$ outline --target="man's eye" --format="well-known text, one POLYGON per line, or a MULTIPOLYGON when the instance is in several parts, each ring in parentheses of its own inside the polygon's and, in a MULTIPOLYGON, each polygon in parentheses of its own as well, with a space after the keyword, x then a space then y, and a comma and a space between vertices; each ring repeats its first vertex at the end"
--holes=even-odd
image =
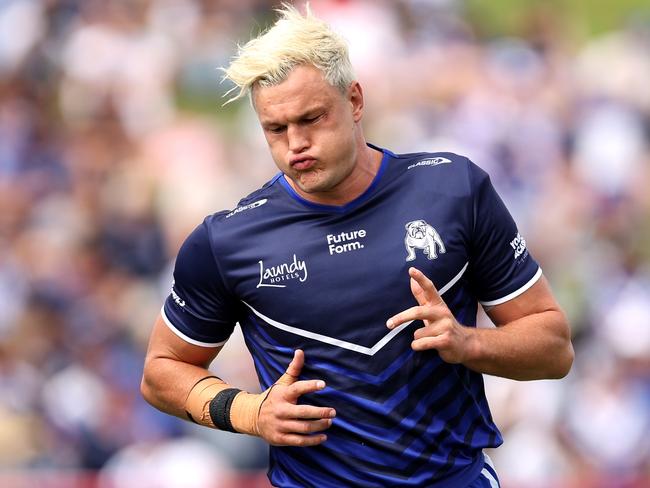
POLYGON ((274 134, 281 134, 285 129, 285 127, 283 126, 275 126, 277 127, 272 127, 268 129, 268 131, 274 134))

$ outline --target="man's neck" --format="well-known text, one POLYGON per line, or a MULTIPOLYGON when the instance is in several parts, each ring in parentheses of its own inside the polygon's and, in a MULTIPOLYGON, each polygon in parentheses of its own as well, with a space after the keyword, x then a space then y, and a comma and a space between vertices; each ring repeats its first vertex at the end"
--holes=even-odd
POLYGON ((372 183, 379 170, 383 156, 382 152, 369 146, 364 142, 362 147, 358 153, 356 163, 352 172, 348 177, 333 189, 327 192, 307 193, 300 190, 292 180, 285 175, 285 179, 298 195, 307 200, 314 203, 326 205, 341 206, 353 201, 364 193, 372 183))

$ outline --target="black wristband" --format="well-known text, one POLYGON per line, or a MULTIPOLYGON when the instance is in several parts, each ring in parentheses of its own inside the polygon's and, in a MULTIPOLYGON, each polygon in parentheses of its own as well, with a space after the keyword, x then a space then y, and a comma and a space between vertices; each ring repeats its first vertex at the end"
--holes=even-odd
POLYGON ((228 388, 220 392, 210 401, 209 410, 210 416, 214 424, 218 429, 236 433, 238 432, 234 429, 230 420, 230 412, 233 401, 236 395, 242 390, 235 388, 228 388))

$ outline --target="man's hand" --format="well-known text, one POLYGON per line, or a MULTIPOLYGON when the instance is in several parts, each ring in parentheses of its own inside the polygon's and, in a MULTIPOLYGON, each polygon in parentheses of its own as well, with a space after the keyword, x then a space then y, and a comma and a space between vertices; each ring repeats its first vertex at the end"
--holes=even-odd
POLYGON ((411 290, 419 305, 403 311, 390 318, 387 322, 388 328, 392 329, 408 321, 423 320, 425 326, 415 331, 411 347, 416 351, 422 351, 430 349, 436 349, 443 360, 449 363, 463 363, 468 357, 473 341, 472 329, 459 324, 439 294, 434 285, 422 272, 412 266, 409 270, 411 290))
POLYGON ((324 434, 313 434, 328 429, 337 412, 332 408, 296 404, 301 395, 318 391, 326 387, 323 380, 297 380, 304 364, 304 354, 302 350, 296 350, 293 358, 286 371, 270 389, 260 395, 266 395, 260 407, 257 422, 258 435, 272 445, 293 446, 313 446, 323 443, 328 437, 324 434))

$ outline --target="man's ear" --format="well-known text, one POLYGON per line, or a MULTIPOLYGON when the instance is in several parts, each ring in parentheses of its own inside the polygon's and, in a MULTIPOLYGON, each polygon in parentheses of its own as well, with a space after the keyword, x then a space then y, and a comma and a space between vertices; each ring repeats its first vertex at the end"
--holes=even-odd
POLYGON ((363 93, 362 88, 358 81, 353 81, 350 86, 348 90, 348 95, 350 102, 352 106, 352 110, 353 118, 354 122, 358 122, 362 119, 364 103, 363 97, 363 93))

